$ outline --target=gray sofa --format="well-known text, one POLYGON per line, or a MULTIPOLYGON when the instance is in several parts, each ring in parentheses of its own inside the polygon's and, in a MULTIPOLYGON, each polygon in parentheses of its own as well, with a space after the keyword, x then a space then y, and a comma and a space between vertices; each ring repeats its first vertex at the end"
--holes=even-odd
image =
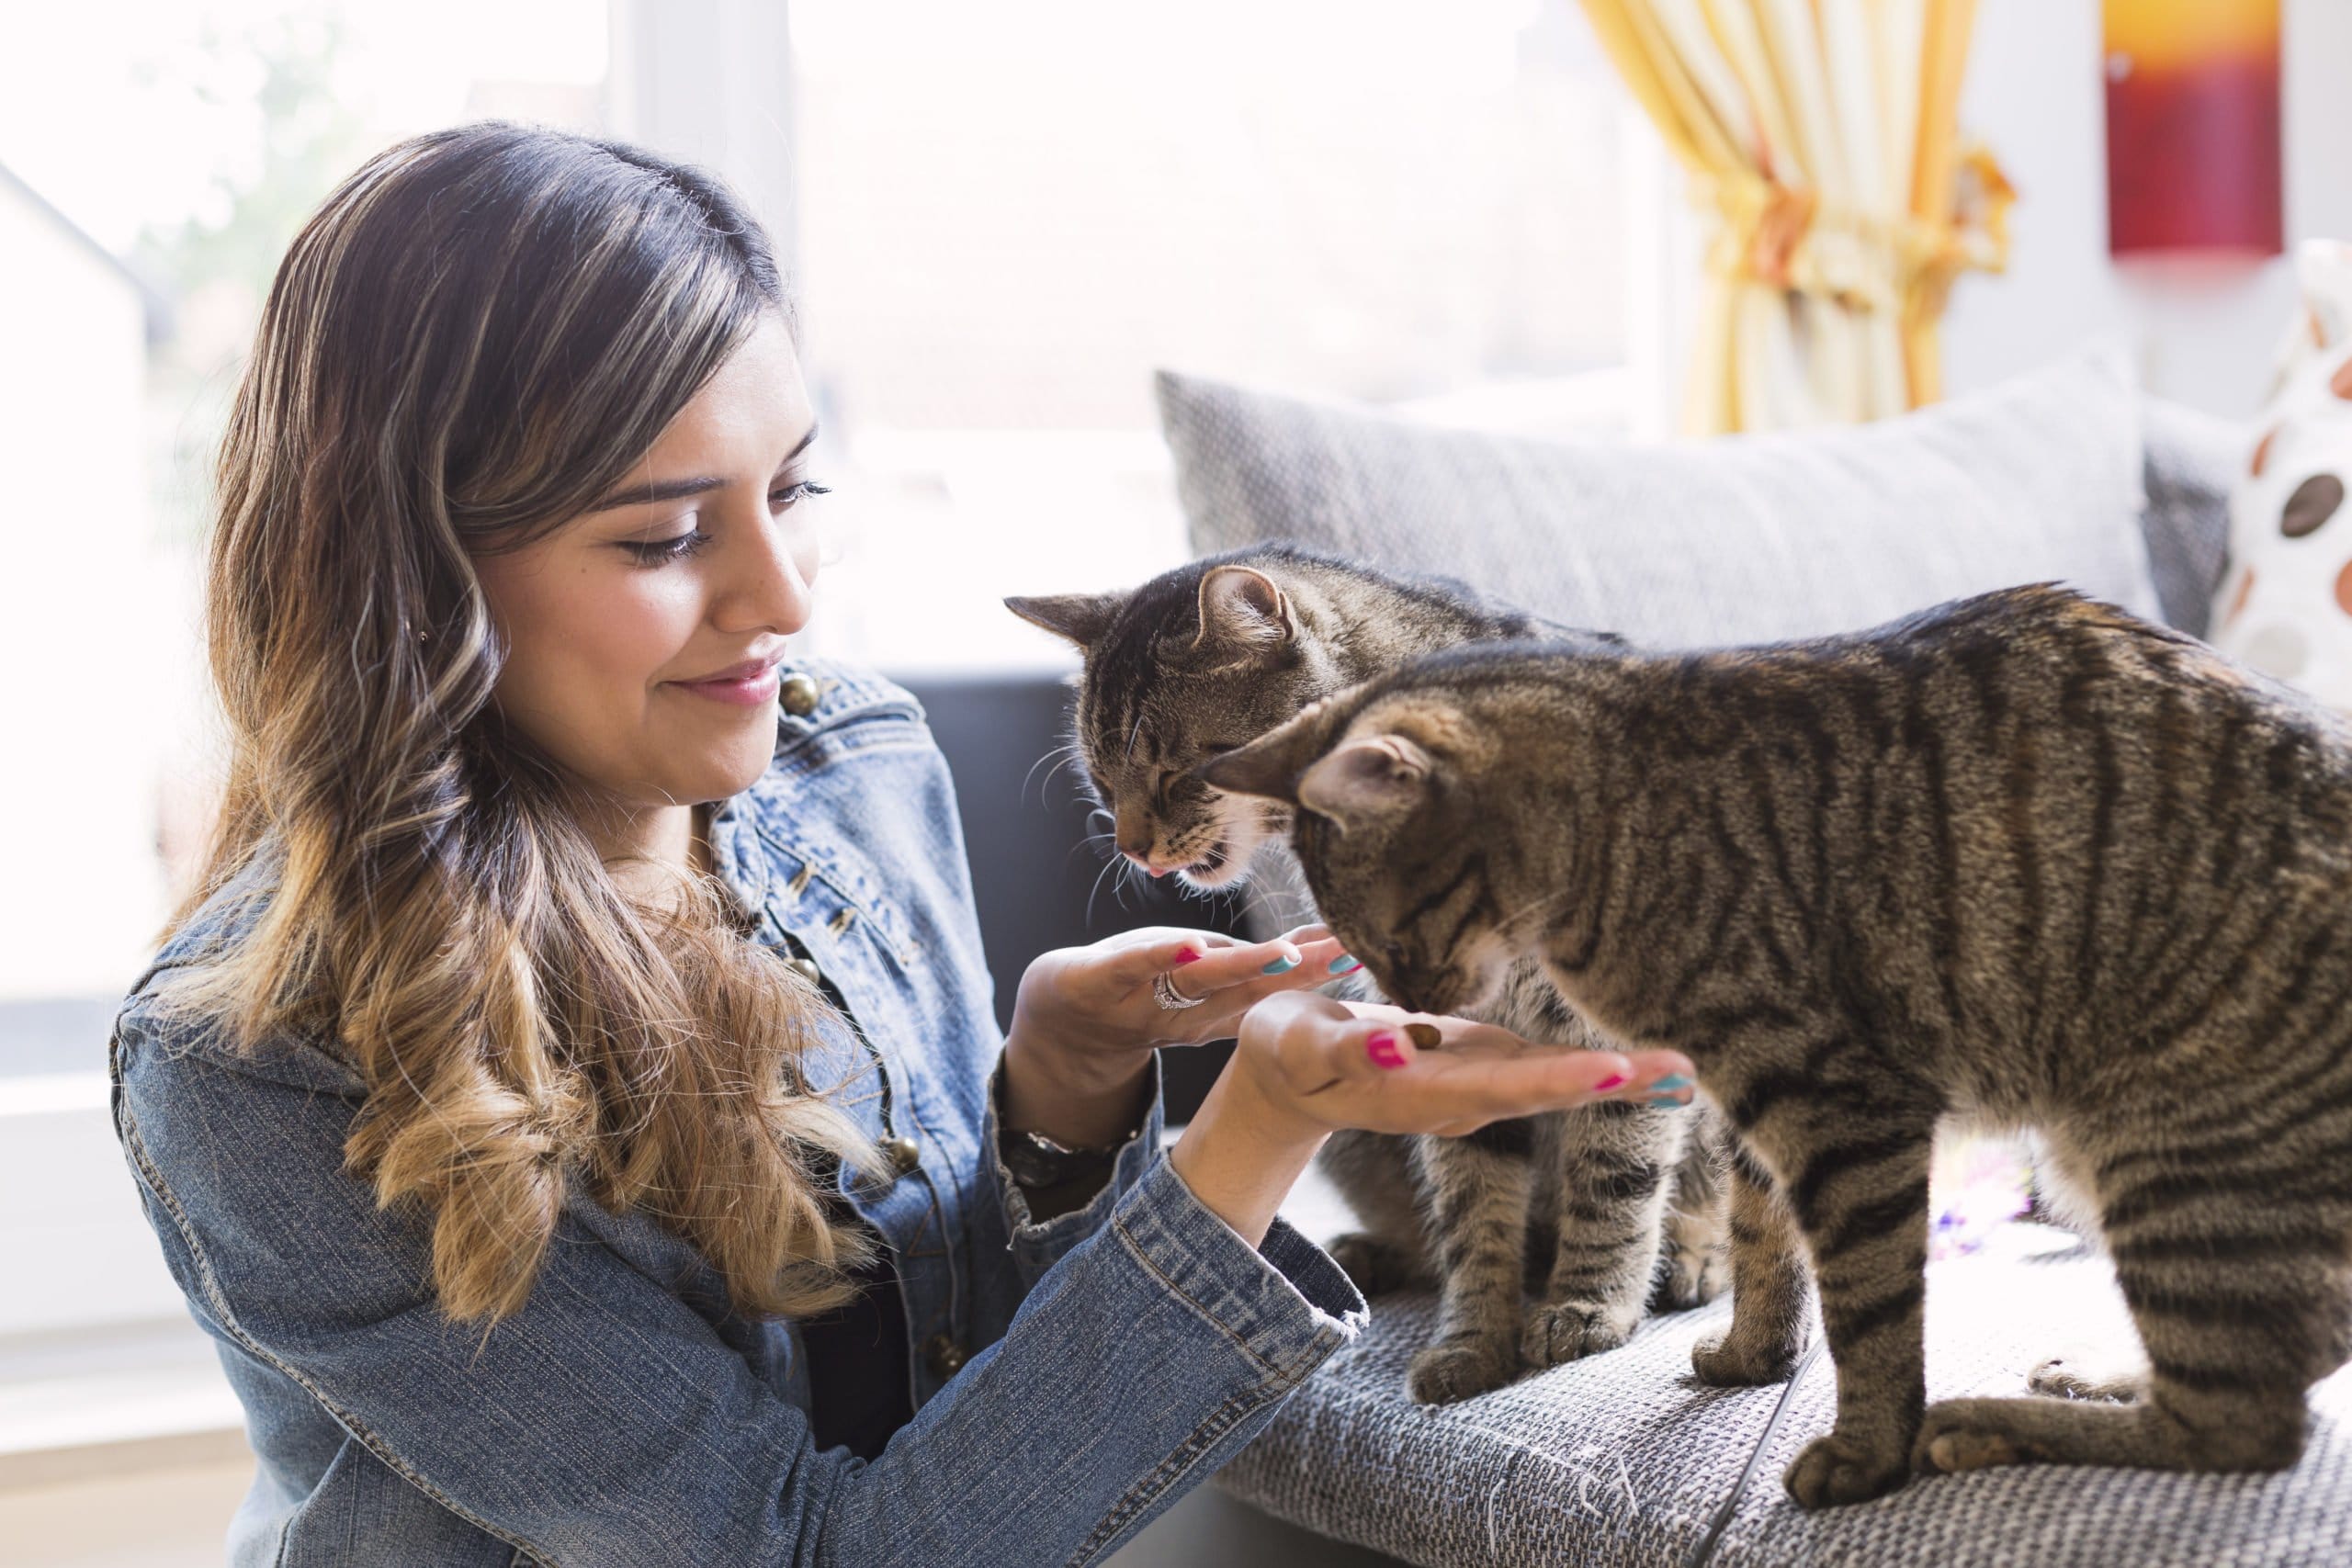
MULTIPOLYGON (((1880 425, 1636 451, 1605 444, 1549 444, 1418 427, 1365 411, 1163 375, 1160 405, 1197 552, 1280 536, 1468 580, 1562 621, 1616 628, 1657 647, 1751 640, 1864 626, 1935 601, 2011 582, 2059 578, 2200 635, 2223 567, 2227 491, 2246 452, 2245 432, 2137 395, 2120 355, 2106 351, 2063 362, 2001 388, 1880 425)), ((1780 1475, 1835 1412, 1832 1368, 1817 1351, 1785 1389, 1720 1390, 1689 1377, 1690 1345, 1726 1320, 1728 1303, 1650 1321, 1628 1346, 1445 1409, 1414 1407, 1404 1395, 1405 1363, 1430 1333, 1432 1300, 1403 1293, 1376 1301, 1371 1329, 1307 1384, 1217 1483, 1275 1517, 1413 1563, 2028 1565, 2143 1568, 2352 1564, 2352 1373, 2321 1385, 2310 1451, 2292 1472, 2247 1478, 2028 1467, 1921 1480, 1873 1504, 1806 1515, 1786 1498, 1780 1475)), ((1928 1307, 1929 1397, 2022 1393, 2027 1370, 2073 1341, 2133 1343, 2111 1279, 2098 1258, 2063 1232, 2018 1222, 1978 1252, 1931 1265, 1928 1307)))

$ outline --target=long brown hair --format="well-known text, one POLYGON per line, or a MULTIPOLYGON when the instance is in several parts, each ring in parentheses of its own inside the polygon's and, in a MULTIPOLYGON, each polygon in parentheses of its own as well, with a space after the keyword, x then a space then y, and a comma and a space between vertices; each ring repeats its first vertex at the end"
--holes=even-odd
POLYGON ((503 652, 470 561, 540 536, 608 491, 786 293, 761 225, 712 177, 628 145, 539 129, 485 122, 410 139, 368 160, 308 220, 278 269, 220 452, 207 592, 209 654, 231 741, 225 795, 195 885, 170 919, 174 930, 233 880, 256 897, 242 938, 182 975, 173 1005, 221 1020, 244 1046, 288 1030, 322 1042, 355 1065, 369 1089, 345 1144, 345 1168, 372 1182, 379 1207, 414 1200, 433 1213, 433 1280, 448 1315, 493 1324, 526 1299, 572 1175, 606 1208, 642 1207, 697 1246, 723 1274, 739 1311, 802 1314, 839 1303, 865 1246, 820 1197, 821 1150, 855 1168, 871 1152, 852 1122, 804 1090, 796 1062, 822 998, 734 925, 723 888, 692 874, 662 900, 624 895, 582 825, 613 804, 502 723, 492 696, 503 652))

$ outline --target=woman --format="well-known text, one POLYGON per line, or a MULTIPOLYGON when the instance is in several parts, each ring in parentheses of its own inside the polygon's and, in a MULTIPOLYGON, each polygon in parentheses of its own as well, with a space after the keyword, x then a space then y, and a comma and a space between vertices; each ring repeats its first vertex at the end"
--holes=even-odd
POLYGON ((486 124, 421 137, 379 154, 326 200, 282 264, 224 443, 209 590, 210 659, 231 726, 233 764, 207 869, 116 1023, 116 1124, 168 1260, 246 1406, 259 1471, 231 1532, 234 1562, 289 1563, 1057 1563, 1097 1561, 1233 1452, 1365 1317, 1357 1292, 1274 1209, 1331 1127, 1463 1131, 1496 1116, 1642 1092, 1682 1059, 1548 1052, 1449 1020, 1447 1048, 1424 1059, 1386 1015, 1305 992, 1350 963, 1319 929, 1261 945, 1167 931, 1045 955, 1026 971, 1010 1032, 997 1036, 946 774, 910 698, 873 676, 790 654, 809 611, 812 422, 774 263, 759 227, 708 177, 620 144, 486 124), (1153 1047, 1239 1033, 1236 1061, 1165 1159, 1153 1047))

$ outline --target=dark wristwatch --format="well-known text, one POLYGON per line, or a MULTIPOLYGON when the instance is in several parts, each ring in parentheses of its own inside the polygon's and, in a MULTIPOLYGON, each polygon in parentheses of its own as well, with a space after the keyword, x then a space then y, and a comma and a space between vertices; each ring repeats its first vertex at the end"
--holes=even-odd
POLYGON ((1047 1189, 1106 1172, 1114 1161, 1117 1152, 1141 1131, 1139 1127, 1106 1146, 1073 1148, 1036 1131, 1001 1131, 999 1140, 999 1156, 1016 1182, 1024 1189, 1047 1189))

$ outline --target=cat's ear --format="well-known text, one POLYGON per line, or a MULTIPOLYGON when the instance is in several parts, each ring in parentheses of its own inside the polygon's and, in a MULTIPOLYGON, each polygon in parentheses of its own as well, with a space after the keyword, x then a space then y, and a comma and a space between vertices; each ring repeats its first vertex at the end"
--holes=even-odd
POLYGON ((1328 740, 1325 725, 1327 704, 1317 704, 1248 744, 1222 753, 1194 767, 1192 774, 1216 789, 1234 794, 1262 796, 1295 805, 1298 800, 1297 785, 1301 774, 1320 754, 1328 740))
POLYGON ((1204 783, 1229 793, 1265 796, 1302 807, 1337 822, 1344 830, 1407 811, 1420 801, 1434 766, 1429 754, 1412 739, 1396 733, 1360 737, 1327 751, 1333 716, 1319 704, 1253 742, 1203 763, 1193 771, 1204 783))
POLYGON ((1201 580, 1198 606, 1199 629, 1193 646, 1193 653, 1243 657, 1283 645, 1296 634, 1296 622, 1288 598, 1270 576, 1249 567, 1227 563, 1211 569, 1201 580))
POLYGON ((1430 755, 1410 739, 1395 733, 1354 738, 1313 761, 1297 780, 1297 802, 1304 808, 1334 821, 1344 830, 1396 817, 1414 808, 1422 799, 1433 770, 1430 755))
POLYGON ((1021 618, 1069 640, 1083 650, 1091 650, 1110 626, 1128 596, 1119 593, 1100 593, 1004 598, 1004 605, 1021 618))

